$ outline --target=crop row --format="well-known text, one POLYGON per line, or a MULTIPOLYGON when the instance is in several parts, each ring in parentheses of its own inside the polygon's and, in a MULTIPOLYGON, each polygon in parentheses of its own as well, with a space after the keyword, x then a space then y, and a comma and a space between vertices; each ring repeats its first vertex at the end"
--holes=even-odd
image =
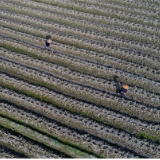
MULTIPOLYGON (((143 11, 144 10, 148 10, 154 12, 158 11, 159 9, 157 5, 158 4, 154 4, 155 1, 151 2, 151 3, 147 1, 147 5, 146 6, 146 1, 144 2, 137 1, 123 0, 125 1, 112 0, 108 0, 106 4, 106 1, 104 0, 100 1, 99 0, 98 3, 99 5, 102 1, 102 3, 107 5, 108 4, 112 4, 116 6, 118 5, 119 6, 125 6, 127 9, 127 7, 131 8, 135 8, 135 10, 139 8, 140 9, 143 11), (144 4, 145 3, 145 6, 144 4)), ((67 5, 71 3, 66 3, 68 4, 64 5, 66 1, 67 2, 69 1, 67 0, 60 1, 54 0, 55 1, 49 0, 44 0, 43 3, 44 1, 47 4, 51 4, 55 5, 57 1, 58 2, 60 3, 57 4, 58 6, 61 5, 63 6, 63 4, 65 8, 66 5, 67 9, 69 5, 67 5)), ((84 2, 84 0, 78 0, 79 1, 78 2, 89 4, 89 2, 92 6, 93 5, 95 1, 98 2, 95 0, 92 3, 92 0, 87 0, 84 2)), ((76 2, 77 0, 75 1, 76 0, 69 0, 72 1, 76 2)), ((42 1, 43 0, 39 0, 39 2, 43 2, 42 1)), ((72 8, 74 7, 69 7, 72 8)), ((33 0, 35 1, 37 0, 33 0)))
POLYGON ((28 140, 21 136, 16 134, 16 135, 1 127, 0 128, 0 144, 3 145, 4 145, 15 150, 16 151, 18 151, 28 157, 33 158, 63 158, 60 156, 55 154, 53 151, 46 148, 40 145, 36 144, 33 142, 28 140))
MULTIPOLYGON (((37 9, 39 9, 51 12, 52 13, 58 13, 62 14, 64 13, 68 16, 72 16, 72 17, 84 19, 84 18, 89 17, 86 19, 91 19, 92 14, 83 13, 86 12, 91 11, 92 13, 95 12, 97 12, 99 16, 100 15, 111 17, 118 19, 126 20, 130 22, 134 22, 139 23, 145 25, 149 25, 155 27, 159 26, 158 22, 158 14, 156 19, 156 17, 154 17, 154 19, 143 15, 139 16, 139 14, 129 13, 127 7, 127 13, 121 10, 112 8, 108 5, 107 10, 106 8, 92 5, 92 6, 83 3, 73 2, 68 2, 74 6, 79 10, 80 8, 81 12, 71 9, 64 8, 60 7, 37 2, 29 0, 27 2, 23 0, 5 0, 9 2, 10 2, 29 7, 37 9)), ((96 18, 95 14, 94 16, 94 20, 96 18)))
MULTIPOLYGON (((73 50, 75 50, 76 49, 71 47, 71 53, 68 54, 69 51, 67 51, 68 56, 70 55, 75 56, 81 57, 87 59, 92 62, 92 61, 101 62, 98 64, 103 66, 106 65, 111 65, 115 67, 128 72, 131 74, 138 74, 146 78, 148 78, 154 81, 159 81, 160 79, 160 75, 158 70, 154 69, 150 69, 149 67, 141 65, 138 65, 134 63, 126 62, 126 61, 111 57, 106 55, 101 54, 94 53, 96 52, 86 53, 86 55, 83 51, 83 54, 84 55, 80 55, 82 52, 80 49, 79 54, 77 53, 74 52, 73 55, 72 54, 73 50), (97 56, 95 55, 97 54, 97 56)), ((34 36, 19 32, 9 29, 3 28, 5 27, 0 27, 3 30, 0 34, 5 36, 7 40, 7 35, 8 37, 17 38, 13 40, 16 40, 19 47, 20 48, 19 44, 19 40, 22 38, 24 43, 24 41, 28 41, 30 44, 33 43, 37 45, 44 45, 44 41, 42 38, 34 37, 34 36)), ((60 46, 56 43, 57 44, 53 44, 54 52, 57 48, 60 52, 64 52, 65 50, 60 48, 62 47, 60 46)), ((14 44, 9 45, 11 46, 17 46, 14 41, 14 44)), ((7 42, 8 41, 3 42, 3 44, 7 44, 7 42)), ((62 46, 63 48, 66 46, 62 46)), ((28 50, 27 48, 26 53, 28 50)), ((34 47, 32 46, 31 46, 32 48, 34 47)), ((78 52, 78 50, 76 51, 78 52)))
MULTIPOLYGON (((148 11, 146 7, 146 9, 139 9, 138 7, 133 10, 133 6, 131 8, 131 6, 127 6, 126 8, 124 1, 122 2, 117 3, 116 1, 116 3, 113 1, 107 1, 107 3, 106 3, 103 1, 93 1, 89 0, 85 1, 86 0, 82 0, 78 1, 78 2, 91 5, 98 6, 108 9, 106 8, 110 7, 108 8, 119 10, 124 12, 128 11, 126 12, 131 13, 145 16, 150 17, 155 17, 155 19, 158 15, 157 16, 158 12, 148 11)), ((131 2, 132 5, 134 5, 135 4, 131 2)), ((70 0, 72 1, 74 0, 70 0)))
MULTIPOLYGON (((21 91, 21 92, 46 101, 56 105, 56 106, 69 110, 69 111, 79 113, 104 122, 105 123, 117 126, 126 130, 133 133, 142 132, 145 130, 149 133, 158 135, 159 131, 159 126, 155 125, 155 126, 147 124, 147 122, 144 122, 135 118, 132 118, 128 116, 121 113, 117 113, 106 108, 98 107, 94 105, 71 98, 47 89, 43 87, 38 87, 34 85, 29 84, 29 83, 6 76, 4 74, 0 74, 2 75, 1 77, 2 85, 17 90, 21 91)), ((140 116, 146 113, 145 108, 144 107, 142 112, 138 112, 138 116, 141 118, 144 118, 140 116)), ((155 111, 157 115, 158 113, 159 115, 159 111, 155 111)), ((11 100, 7 94, 8 99, 6 100, 11 100)), ((152 120, 153 120, 151 115, 149 115, 151 119, 152 120)), ((153 112, 153 109, 151 109, 151 112, 153 112)))
POLYGON ((35 16, 42 17, 40 18, 44 17, 48 20, 52 20, 60 22, 64 24, 69 24, 67 25, 75 26, 80 28, 92 30, 97 31, 104 33, 111 34, 109 35, 114 35, 128 38, 133 40, 145 42, 148 42, 152 44, 157 44, 155 45, 159 46, 159 39, 154 36, 146 35, 145 33, 137 32, 128 31, 128 30, 120 28, 121 27, 106 27, 106 24, 103 24, 95 22, 90 22, 87 20, 74 18, 70 16, 70 17, 64 14, 54 14, 49 12, 36 9, 31 9, 33 8, 21 6, 6 2, 0 2, 1 3, 1 7, 3 7, 3 9, 7 9, 13 11, 26 14, 31 13, 35 16))
MULTIPOLYGON (((148 53, 148 51, 150 55, 159 55, 159 47, 156 47, 152 45, 148 44, 147 45, 142 43, 131 41, 133 40, 127 40, 123 38, 120 38, 113 36, 106 35, 96 32, 84 30, 69 26, 57 23, 54 23, 50 21, 48 21, 31 16, 24 15, 22 14, 18 14, 14 12, 10 12, 7 10, 2 10, 2 13, 1 11, 0 15, 8 19, 11 19, 12 17, 12 20, 24 22, 28 24, 35 25, 39 27, 46 28, 46 27, 53 30, 58 31, 69 34, 81 36, 88 38, 92 40, 97 40, 105 44, 106 45, 111 45, 119 47, 126 47, 130 49, 130 50, 132 49, 143 52, 148 53)), ((156 36, 159 33, 155 33, 156 36)))
MULTIPOLYGON (((159 0, 141 0, 137 2, 138 1, 134 0, 132 2, 138 5, 144 5, 142 6, 146 7, 146 9, 150 7, 153 7, 159 8, 157 5, 159 4, 159 0), (147 5, 146 3, 147 1, 147 5)), ((128 0, 125 1, 130 2, 130 0, 126 1, 128 0)), ((153 8, 153 9, 154 9, 155 8, 153 8)))
MULTIPOLYGON (((107 10, 107 13, 111 15, 111 18, 114 13, 119 14, 124 14, 128 16, 133 16, 135 15, 141 18, 145 17, 144 16, 148 19, 155 17, 154 18, 154 19, 158 19, 158 13, 160 12, 146 12, 149 10, 142 10, 135 8, 133 11, 133 8, 121 6, 113 4, 109 4, 107 0, 107 3, 101 3, 96 1, 96 5, 95 6, 93 1, 89 2, 92 3, 88 5, 87 1, 79 1, 77 2, 73 0, 69 0, 67 4, 68 5, 63 6, 63 5, 58 6, 62 1, 57 4, 56 5, 53 1, 49 4, 43 2, 45 1, 40 0, 37 2, 34 1, 36 0, 33 0, 29 2, 34 2, 33 6, 36 6, 36 4, 38 8, 42 7, 42 3, 44 6, 43 6, 46 10, 46 7, 49 11, 53 12, 53 8, 56 8, 61 9, 63 7, 67 13, 67 11, 73 12, 73 9, 75 14, 79 14, 78 10, 79 12, 80 10, 80 14, 84 11, 86 15, 89 15, 90 12, 89 12, 91 8, 97 9, 104 13, 104 10, 107 10), (80 9, 80 7, 78 6, 88 7, 87 10, 80 9), (71 6, 69 10, 66 6, 69 5, 72 5, 72 8, 71 6), (76 9, 77 7, 77 11, 76 9), (127 14, 126 12, 127 10, 127 14), (89 14, 86 14, 87 13, 89 14)), ((15 1, 20 3, 18 4, 27 4, 24 2, 20 2, 17 0, 15 1)), ((94 14, 94 17, 101 14, 94 14)), ((92 12, 91 14, 93 14, 92 12)))
MULTIPOLYGON (((81 48, 93 51, 102 52, 100 55, 102 55, 101 58, 102 59, 106 58, 106 54, 113 56, 115 56, 121 59, 127 60, 127 58, 129 62, 134 62, 142 65, 149 66, 152 68, 158 68, 160 64, 159 61, 159 59, 160 57, 156 57, 146 54, 141 53, 134 52, 136 51, 120 48, 115 46, 105 45, 98 41, 98 42, 77 36, 72 36, 68 34, 61 33, 54 31, 34 26, 23 24, 25 23, 20 23, 5 19, 6 20, 2 19, 0 22, 4 27, 9 27, 9 29, 12 24, 12 29, 15 29, 19 31, 24 32, 35 35, 36 36, 45 37, 46 34, 51 34, 53 40, 61 43, 73 46, 76 46, 76 48, 81 48)), ((93 53, 95 57, 96 57, 95 53, 93 53)), ((62 46, 62 45, 63 44, 59 45, 62 46)), ((98 52, 97 55, 99 54, 98 52)))
MULTIPOLYGON (((145 78, 141 76, 131 74, 119 69, 113 68, 109 66, 100 65, 92 61, 88 61, 77 57, 66 55, 68 54, 58 53, 57 51, 53 52, 53 53, 46 57, 47 59, 49 58, 54 60, 53 62, 62 64, 63 66, 67 66, 72 69, 77 70, 83 73, 83 72, 89 74, 103 78, 107 78, 108 79, 113 80, 115 75, 119 77, 119 79, 118 80, 123 83, 127 83, 131 85, 137 86, 149 91, 151 91, 155 93, 159 93, 160 92, 159 87, 159 83, 145 78)), ((33 47, 28 48, 30 45, 28 43, 25 47, 23 42, 19 42, 19 44, 15 45, 17 49, 18 48, 20 47, 23 50, 24 47, 26 52, 27 51, 27 47, 29 52, 33 53, 37 55, 47 54, 48 55, 48 53, 43 50, 32 49, 33 47)), ((16 43, 16 40, 6 38, 7 40, 4 39, 4 37, 2 41, 1 39, 1 44, 5 44, 13 46, 14 40, 16 43)))
POLYGON ((3 146, 0 145, 0 156, 1 160, 3 158, 28 158, 22 154, 19 153, 14 151, 10 148, 3 146))
MULTIPOLYGON (((132 6, 129 6, 128 4, 128 7, 124 1, 107 1, 107 3, 103 1, 89 0, 78 0, 78 2, 91 5, 102 7, 107 9, 109 6, 109 8, 122 11, 134 14, 136 14, 149 17, 157 18, 159 12, 155 11, 152 11, 147 8, 143 9, 141 7, 141 10, 138 6, 134 7, 135 4, 136 3, 130 2, 132 6), (134 11, 133 9, 134 8, 134 11)), ((43 2, 45 1, 39 0, 39 2, 43 2)), ((74 0, 69 0, 72 1, 77 2, 77 0, 76 1, 74 0)))
MULTIPOLYGON (((145 2, 145 6, 143 2, 138 1, 122 0, 124 1, 114 0, 108 0, 106 5, 106 1, 102 0, 103 1, 89 0, 78 0, 78 2, 82 2, 88 4, 102 6, 101 4, 105 4, 103 6, 107 5, 108 4, 112 4, 118 6, 116 5, 121 6, 125 6, 126 8, 130 7, 128 8, 134 8, 134 10, 140 9, 142 12, 147 10, 147 11, 152 13, 153 12, 157 13, 157 12, 159 9, 157 5, 153 4, 155 1, 152 1, 152 4, 147 4, 146 6, 146 0, 145 2)), ((38 0, 38 2, 42 2, 46 4, 58 5, 60 7, 65 7, 70 9, 74 9, 72 5, 70 4, 72 3, 66 3, 71 1, 62 0, 64 1, 52 0, 38 0)), ((75 0, 73 1, 76 2, 75 0)), ((33 0, 35 1, 37 0, 33 0)), ((72 1, 74 0, 70 0, 72 1)))
POLYGON ((115 95, 110 94, 110 93, 99 90, 79 84, 60 78, 56 76, 45 73, 39 70, 39 71, 32 68, 32 69, 20 64, 15 64, 15 62, 9 62, 1 59, 1 63, 2 62, 0 66, 2 71, 12 74, 11 73, 16 76, 15 72, 16 73, 17 73, 19 77, 25 79, 33 81, 33 80, 37 80, 37 83, 44 85, 61 93, 75 97, 79 99, 80 99, 94 103, 98 105, 108 106, 117 110, 121 110, 121 111, 130 115, 138 116, 141 119, 149 120, 158 122, 160 117, 159 116, 159 111, 155 108, 150 108, 143 104, 129 100, 124 99, 119 97, 115 97, 115 95), (145 113, 146 115, 143 114, 145 113), (145 116, 148 115, 147 117, 145 116))
POLYGON ((156 6, 160 4, 157 0, 146 0, 146 6, 141 6, 145 4, 145 0, 125 0, 116 4, 116 0, 100 0, 97 6, 98 0, 32 0, 1 0, 0 3, 0 153, 2 146, 6 146, 2 153, 6 157, 20 156, 30 158, 66 158, 70 157, 77 158, 159 158, 160 154, 160 59, 159 51, 160 49, 159 30, 160 26, 158 17, 160 9, 156 6), (129 85, 129 89, 124 99, 116 90, 123 84, 129 85), (51 35, 52 42, 50 50, 45 47, 46 35, 51 35), (131 11, 137 5, 137 9, 131 11), (149 12, 147 11, 147 4, 149 12))
MULTIPOLYGON (((158 77, 159 74, 157 70, 151 69, 147 66, 142 66, 144 65, 139 64, 139 65, 132 62, 128 62, 117 58, 106 55, 102 53, 97 53, 92 51, 88 51, 83 49, 79 49, 72 46, 62 44, 55 42, 54 42, 52 47, 54 50, 58 50, 61 52, 65 52, 68 54, 74 55, 80 57, 89 59, 100 63, 101 64, 114 66, 123 70, 128 70, 126 71, 131 72, 149 77, 156 80, 157 79, 153 77, 158 77)), ((4 31, 0 33, 3 35, 8 35, 9 37, 13 36, 12 37, 20 39, 22 38, 25 40, 31 42, 29 43, 34 43, 40 45, 44 45, 44 39, 30 35, 20 32, 12 30, 7 28, 1 27, 3 30, 4 31)), ((139 54, 139 59, 137 55, 136 61, 140 61, 138 63, 146 63, 146 65, 149 61, 151 67, 151 64, 153 68, 159 68, 160 66, 159 60, 155 59, 157 58, 152 58, 152 61, 151 59, 148 55, 145 60, 144 57, 140 55, 139 54)), ((8 27, 10 25, 7 21, 7 25, 6 23, 3 25, 8 27)), ((118 53, 121 55, 120 58, 124 56, 125 54, 118 53)), ((59 35, 54 35, 54 37, 57 37, 59 35)), ((127 59, 128 55, 127 54, 125 59, 127 59)), ((130 55, 130 57, 131 57, 133 58, 134 57, 130 55)), ((31 31, 31 33, 32 34, 33 31, 31 31)), ((117 51, 115 54, 117 53, 118 55, 117 51)), ((30 31, 26 31, 29 32, 30 32, 30 31)))
POLYGON ((128 114, 132 114, 136 116, 137 116, 137 112, 141 111, 142 110, 147 110, 146 115, 149 114, 150 116, 149 118, 144 115, 138 115, 142 118, 147 119, 151 119, 157 121, 159 121, 159 112, 155 113, 158 110, 156 109, 149 108, 142 104, 137 103, 139 102, 134 102, 123 99, 115 96, 109 93, 105 92, 89 87, 72 82, 66 80, 52 75, 47 74, 41 71, 38 71, 32 68, 32 69, 19 64, 15 64, 14 62, 10 62, 3 60, 1 60, 1 70, 9 73, 13 72, 14 74, 15 72, 19 73, 20 78, 23 74, 23 77, 30 78, 31 74, 33 74, 31 80, 36 79, 40 83, 45 82, 46 86, 48 86, 59 92, 65 92, 66 95, 68 95, 85 100, 92 102, 98 105, 102 105, 106 106, 107 104, 111 107, 116 108, 114 109, 119 109, 124 112, 128 114), (117 105, 119 106, 117 108, 116 104, 117 105))
MULTIPOLYGON (((102 138, 129 149, 141 155, 155 156, 155 152, 158 156, 158 148, 150 143, 146 141, 142 140, 122 131, 109 127, 103 125, 95 121, 76 114, 72 114, 69 112, 62 109, 58 109, 56 108, 52 105, 48 105, 47 103, 43 103, 27 96, 18 94, 8 90, 6 93, 6 90, 2 88, 1 92, 3 92, 4 99, 11 99, 11 102, 17 105, 23 105, 23 107, 29 109, 27 110, 32 110, 45 116, 46 117, 50 118, 59 122, 64 122, 62 123, 66 125, 79 130, 82 130, 91 135, 97 136, 102 138), (10 96, 8 98, 4 98, 8 96, 10 96), (139 148, 141 148, 141 151, 139 151, 139 148), (151 146, 153 147, 151 150, 151 146), (157 150, 157 151, 153 151, 153 150, 157 150)), ((9 108, 5 106, 1 108, 1 113, 9 116, 9 112, 13 112, 16 114, 20 114, 18 115, 14 115, 14 117, 16 117, 23 114, 20 110, 16 111, 15 107, 11 106, 9 110, 9 108)), ((150 124, 153 128, 156 125, 150 124)), ((142 124, 145 125, 145 123, 142 124)))
MULTIPOLYGON (((30 128, 29 127, 29 126, 26 127, 25 125, 21 124, 18 123, 10 120, 4 117, 6 114, 6 117, 11 116, 13 116, 12 119, 16 118, 14 116, 17 111, 17 114, 22 114, 23 116, 24 111, 21 109, 5 102, 0 102, 0 106, 1 106, 0 110, 2 111, 1 114, 3 117, 0 117, 0 125, 4 126, 3 127, 11 129, 31 139, 32 140, 36 141, 43 144, 44 145, 51 147, 49 148, 57 149, 57 150, 62 152, 71 157, 78 158, 95 158, 95 156, 81 151, 76 148, 70 146, 63 143, 58 140, 41 133, 30 128), (13 112, 14 114, 11 113, 13 112)), ((30 115, 28 113, 28 116, 32 116, 30 115)))
MULTIPOLYGON (((80 73, 80 72, 70 70, 69 68, 57 65, 58 64, 49 63, 45 61, 33 58, 27 55, 22 54, 6 50, 7 49, 1 48, 0 47, 1 50, 0 55, 7 58, 18 62, 19 63, 27 65, 31 65, 36 68, 40 69, 51 74, 55 73, 54 74, 54 75, 65 78, 67 80, 68 80, 79 83, 80 84, 84 84, 93 88, 94 88, 106 91, 107 92, 108 91, 111 93, 115 93, 116 89, 116 83, 113 81, 108 81, 104 79, 100 78, 97 78, 93 76, 80 73)), ((133 100, 134 100, 155 106, 159 106, 160 101, 159 96, 154 95, 141 90, 135 87, 131 87, 129 91, 127 96, 133 100)))
MULTIPOLYGON (((159 26, 158 21, 159 23, 158 19, 154 19, 144 16, 140 16, 136 14, 128 13, 115 9, 111 9, 109 6, 107 9, 103 7, 95 6, 92 5, 92 6, 89 5, 76 2, 76 3, 72 1, 73 2, 67 2, 72 5, 73 9, 71 10, 70 8, 69 11, 66 7, 64 8, 46 4, 33 1, 26 1, 29 3, 27 3, 24 1, 15 0, 11 1, 12 0, 7 0, 7 1, 16 3, 20 5, 29 6, 33 8, 46 10, 52 12, 52 13, 56 12, 56 13, 58 12, 62 14, 64 13, 69 16, 71 16, 77 18, 83 18, 87 17, 89 18, 87 13, 89 13, 93 14, 96 12, 98 15, 107 16, 109 17, 127 21, 141 24, 150 26, 155 27, 159 26), (76 11, 77 10, 79 11, 76 11)), ((95 15, 94 17, 96 17, 95 15)))
MULTIPOLYGON (((139 1, 138 5, 139 3, 144 5, 147 1, 147 3, 148 5, 145 6, 156 6, 158 3, 159 5, 159 0, 139 0, 139 1)), ((138 3, 136 2, 138 1, 134 0, 131 2, 138 3)), ((129 2, 131 1, 129 0, 125 0, 129 2)), ((158 7, 159 6, 157 6, 157 7, 158 7)))
POLYGON ((135 156, 134 153, 129 152, 126 150, 124 150, 120 147, 113 145, 109 142, 105 141, 101 139, 97 139, 97 137, 92 136, 86 133, 80 132, 60 124, 59 123, 44 117, 45 116, 39 115, 39 116, 35 114, 25 111, 19 109, 16 111, 16 110, 13 112, 11 107, 9 112, 6 114, 10 117, 16 117, 17 120, 26 124, 27 124, 32 127, 35 128, 44 133, 48 133, 48 134, 61 140, 77 146, 87 151, 89 151, 96 154, 100 156, 100 155, 104 157, 126 157, 127 155, 128 154, 134 157, 135 156), (18 115, 18 111, 20 111, 18 115))

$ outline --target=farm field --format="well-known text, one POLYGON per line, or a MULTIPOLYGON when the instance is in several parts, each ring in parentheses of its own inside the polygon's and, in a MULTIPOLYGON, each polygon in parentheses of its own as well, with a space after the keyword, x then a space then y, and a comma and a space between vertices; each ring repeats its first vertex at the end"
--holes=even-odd
POLYGON ((107 0, 0 0, 0 158, 160 158, 160 21, 159 17, 160 13, 160 0, 107 0), (117 86, 126 83, 129 87, 126 98, 122 98, 120 94, 116 93, 117 86), (51 36, 52 42, 49 51, 45 46, 47 34, 51 36))

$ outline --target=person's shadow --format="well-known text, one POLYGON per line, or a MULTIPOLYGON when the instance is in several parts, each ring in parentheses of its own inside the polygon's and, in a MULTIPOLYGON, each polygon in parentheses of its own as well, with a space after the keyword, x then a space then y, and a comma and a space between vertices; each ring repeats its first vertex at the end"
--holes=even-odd
POLYGON ((114 81, 116 84, 116 93, 120 93, 121 85, 119 81, 118 80, 119 77, 115 75, 114 77, 114 81))

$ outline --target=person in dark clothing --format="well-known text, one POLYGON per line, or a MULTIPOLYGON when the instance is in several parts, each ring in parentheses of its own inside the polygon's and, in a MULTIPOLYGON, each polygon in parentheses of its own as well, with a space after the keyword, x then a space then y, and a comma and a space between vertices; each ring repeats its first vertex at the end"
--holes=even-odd
POLYGON ((47 39, 46 42, 46 47, 49 51, 50 49, 50 45, 52 41, 51 39, 47 39))
POLYGON ((123 98, 126 98, 125 95, 127 92, 129 88, 129 86, 125 84, 123 84, 119 92, 123 98))
POLYGON ((116 84, 116 93, 121 95, 121 97, 126 98, 125 95, 127 92, 129 88, 129 86, 125 84, 121 85, 118 81, 117 79, 119 78, 119 77, 115 75, 114 78, 114 80, 116 84))
POLYGON ((46 37, 46 47, 49 51, 50 50, 50 46, 51 42, 52 42, 51 37, 52 36, 48 35, 46 37))

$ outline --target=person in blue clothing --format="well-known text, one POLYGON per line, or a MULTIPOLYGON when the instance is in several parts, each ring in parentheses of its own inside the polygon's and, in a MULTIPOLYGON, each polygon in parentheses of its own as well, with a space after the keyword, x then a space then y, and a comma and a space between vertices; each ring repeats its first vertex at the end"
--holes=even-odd
POLYGON ((52 36, 48 35, 46 37, 46 47, 49 51, 50 49, 50 45, 52 42, 51 37, 52 36))
POLYGON ((50 45, 52 42, 52 40, 51 39, 47 39, 46 42, 46 47, 49 51, 50 49, 50 45))

